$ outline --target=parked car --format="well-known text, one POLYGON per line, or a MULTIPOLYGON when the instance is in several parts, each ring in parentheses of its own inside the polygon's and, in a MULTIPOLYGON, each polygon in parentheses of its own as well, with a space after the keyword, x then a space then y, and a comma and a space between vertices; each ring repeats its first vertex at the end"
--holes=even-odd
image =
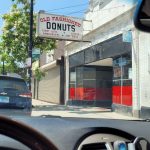
POLYGON ((27 86, 26 82, 22 78, 18 77, 13 77, 9 75, 0 75, 0 109, 4 108, 5 109, 16 109, 16 110, 20 109, 26 112, 31 112, 32 102, 32 95, 27 86))

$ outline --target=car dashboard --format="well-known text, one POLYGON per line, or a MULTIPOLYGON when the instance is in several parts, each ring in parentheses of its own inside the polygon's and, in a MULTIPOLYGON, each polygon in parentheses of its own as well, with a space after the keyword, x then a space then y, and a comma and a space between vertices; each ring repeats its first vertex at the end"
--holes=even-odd
MULTIPOLYGON (((118 120, 104 119, 91 119, 77 118, 45 117, 16 117, 12 119, 18 122, 21 122, 31 127, 41 133, 53 142, 59 150, 91 150, 89 149, 96 150, 115 150, 115 147, 120 146, 126 145, 128 150, 131 150, 130 149, 128 145, 134 142, 137 137, 144 137, 149 143, 150 139, 150 122, 142 121, 141 120, 137 121, 118 120)), ((7 147, 9 142, 10 147, 16 149, 18 148, 23 150, 28 148, 13 139, 1 136, 0 139, 0 146, 7 147)), ((139 147, 135 149, 142 150, 144 150, 139 146, 139 147)), ((132 147, 132 145, 129 146, 132 147)))

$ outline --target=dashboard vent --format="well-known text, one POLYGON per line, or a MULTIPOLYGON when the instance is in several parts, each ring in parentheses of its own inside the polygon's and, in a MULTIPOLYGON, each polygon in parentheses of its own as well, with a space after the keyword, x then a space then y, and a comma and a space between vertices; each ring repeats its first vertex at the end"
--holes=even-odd
POLYGON ((87 144, 83 145, 81 150, 107 150, 107 147, 106 149, 105 143, 90 143, 92 144, 87 144))

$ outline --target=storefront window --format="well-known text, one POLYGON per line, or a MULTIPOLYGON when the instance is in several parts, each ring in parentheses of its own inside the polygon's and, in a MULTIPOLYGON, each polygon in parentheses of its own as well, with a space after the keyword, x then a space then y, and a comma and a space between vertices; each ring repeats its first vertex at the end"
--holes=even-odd
POLYGON ((113 103, 125 105, 130 106, 132 105, 132 61, 131 56, 130 54, 126 54, 126 55, 118 57, 113 60, 113 103))
POLYGON ((70 100, 81 100, 85 101, 108 100, 112 101, 112 68, 110 67, 92 66, 85 66, 81 67, 77 67, 73 69, 70 69, 70 100))
POLYGON ((122 73, 121 68, 121 64, 122 60, 121 62, 122 59, 120 58, 116 58, 115 60, 114 58, 113 64, 114 78, 114 80, 119 79, 121 79, 122 73))
POLYGON ((77 78, 76 83, 76 87, 83 87, 83 67, 76 67, 76 72, 77 78))
POLYGON ((131 56, 129 55, 125 55, 125 56, 117 58, 114 59, 113 64, 114 75, 113 76, 114 80, 119 79, 119 80, 122 79, 120 80, 127 79, 132 79, 132 63, 131 56))
POLYGON ((84 94, 84 100, 96 100, 96 69, 95 67, 91 67, 87 66, 89 67, 84 67, 84 76, 83 80, 84 94))
POLYGON ((70 81, 69 88, 70 86, 69 91, 69 99, 71 100, 75 100, 75 97, 76 93, 75 95, 76 90, 75 92, 76 86, 76 73, 75 68, 71 68, 70 71, 70 81))
POLYGON ((132 63, 130 55, 125 55, 127 56, 122 57, 122 62, 123 60, 122 67, 122 79, 131 79, 132 75, 131 76, 132 72, 132 63))
POLYGON ((86 79, 96 79, 96 68, 94 67, 84 67, 84 71, 83 78, 86 79))

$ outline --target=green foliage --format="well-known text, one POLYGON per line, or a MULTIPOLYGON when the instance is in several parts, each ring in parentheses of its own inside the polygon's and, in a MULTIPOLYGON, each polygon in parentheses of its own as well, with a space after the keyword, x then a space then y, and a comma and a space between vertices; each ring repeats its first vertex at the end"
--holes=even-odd
MULTIPOLYGON (((14 72, 18 71, 19 68, 17 66, 14 59, 13 58, 13 57, 4 52, 4 54, 3 52, 0 56, 1 58, 1 62, 4 62, 4 65, 5 70, 3 71, 8 72, 14 72)), ((3 66, 1 63, 0 65, 0 73, 2 73, 2 70, 3 66)))
POLYGON ((7 53, 3 53, 1 56, 1 61, 7 61, 7 60, 9 56, 8 57, 7 53))
POLYGON ((44 76, 45 78, 45 72, 43 72, 38 68, 36 68, 35 71, 35 78, 37 81, 41 81, 44 76))
MULTIPOLYGON (((12 70, 17 71, 18 69, 18 65, 17 67, 16 62, 20 62, 24 63, 27 57, 28 57, 29 39, 30 19, 30 0, 12 0, 13 2, 12 6, 9 13, 3 15, 4 24, 3 29, 2 28, 3 33, 1 37, 0 44, 0 53, 3 54, 4 52, 6 53, 8 57, 6 62, 11 64, 12 68, 15 68, 12 70)), ((33 48, 39 48, 41 49, 41 53, 44 51, 49 51, 54 48, 55 48, 55 41, 50 39, 42 39, 38 38, 35 36, 36 30, 36 15, 34 15, 33 37, 33 48)))

